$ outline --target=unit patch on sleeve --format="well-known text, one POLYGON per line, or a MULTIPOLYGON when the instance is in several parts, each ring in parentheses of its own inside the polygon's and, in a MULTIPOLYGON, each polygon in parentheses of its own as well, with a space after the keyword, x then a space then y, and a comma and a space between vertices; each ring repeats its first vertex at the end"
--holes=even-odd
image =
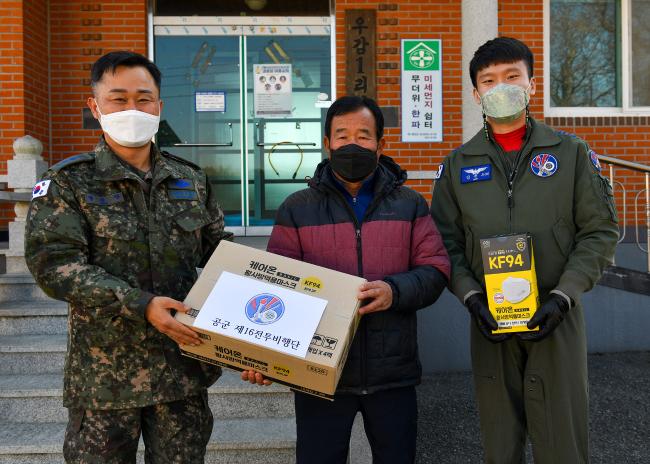
POLYGON ((598 157, 597 153, 593 150, 589 150, 589 155, 591 162, 598 172, 600 172, 602 168, 601 167, 598 157))
POLYGON ((490 180, 492 173, 492 168, 491 164, 487 164, 483 165, 480 165, 461 168, 460 174, 460 178, 461 184, 464 184, 482 181, 490 180))

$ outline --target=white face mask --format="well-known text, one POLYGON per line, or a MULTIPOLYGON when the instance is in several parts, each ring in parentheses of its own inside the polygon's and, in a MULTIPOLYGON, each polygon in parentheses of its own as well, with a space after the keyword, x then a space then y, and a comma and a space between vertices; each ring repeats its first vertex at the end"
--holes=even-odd
POLYGON ((157 132, 159 127, 160 115, 154 115, 136 110, 129 110, 116 112, 104 115, 97 105, 97 110, 100 115, 100 124, 103 130, 116 142, 120 145, 126 147, 139 147, 147 144, 157 132))

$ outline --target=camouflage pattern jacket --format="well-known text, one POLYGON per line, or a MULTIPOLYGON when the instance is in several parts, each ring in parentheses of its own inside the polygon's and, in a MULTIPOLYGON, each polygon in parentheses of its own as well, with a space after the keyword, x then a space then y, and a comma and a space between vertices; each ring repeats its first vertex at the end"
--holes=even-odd
POLYGON ((142 407, 162 402, 174 401, 202 391, 220 377, 219 369, 182 356, 176 343, 156 330, 144 317, 145 308, 153 296, 167 296, 182 301, 197 278, 196 268, 204 264, 224 234, 223 214, 210 188, 205 174, 197 166, 152 147, 152 178, 149 186, 133 169, 118 158, 102 138, 94 152, 71 157, 52 167, 44 176, 46 195, 33 195, 26 226, 25 253, 28 266, 40 287, 50 296, 69 303, 67 352, 64 377, 64 406, 86 409, 113 409, 142 407))

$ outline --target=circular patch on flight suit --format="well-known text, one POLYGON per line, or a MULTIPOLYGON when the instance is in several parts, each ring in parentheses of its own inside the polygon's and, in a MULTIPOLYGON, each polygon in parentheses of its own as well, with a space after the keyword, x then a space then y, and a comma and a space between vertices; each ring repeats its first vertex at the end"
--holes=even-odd
POLYGON ((602 171, 601 170, 601 165, 600 165, 597 153, 593 150, 589 150, 589 156, 592 163, 598 172, 602 171))
POLYGON ((538 154, 532 159, 530 164, 531 170, 534 174, 540 177, 549 177, 553 175, 557 171, 558 167, 558 160, 554 155, 546 153, 548 154, 538 154))

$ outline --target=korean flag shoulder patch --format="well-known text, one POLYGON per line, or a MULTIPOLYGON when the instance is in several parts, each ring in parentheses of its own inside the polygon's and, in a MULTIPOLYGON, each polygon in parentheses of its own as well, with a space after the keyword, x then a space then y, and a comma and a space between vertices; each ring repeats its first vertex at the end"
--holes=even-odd
POLYGON ((41 197, 46 196, 51 182, 51 180, 44 180, 39 182, 34 186, 34 187, 32 191, 32 200, 41 197))

